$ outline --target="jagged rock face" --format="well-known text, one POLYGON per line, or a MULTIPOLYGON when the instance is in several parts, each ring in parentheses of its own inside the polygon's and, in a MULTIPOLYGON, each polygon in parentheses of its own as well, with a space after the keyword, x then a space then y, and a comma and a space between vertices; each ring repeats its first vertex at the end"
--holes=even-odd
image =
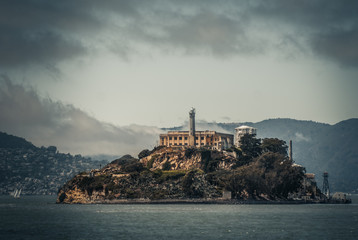
POLYGON ((62 189, 59 192, 58 197, 56 203, 71 203, 75 204, 80 203, 84 203, 88 202, 87 194, 83 191, 77 188, 73 189, 71 189, 66 191, 62 189))
POLYGON ((162 148, 154 152, 148 156, 141 159, 140 160, 143 165, 152 170, 158 169, 171 170, 188 170, 197 168, 204 169, 208 167, 208 164, 211 164, 211 170, 228 170, 232 169, 238 159, 224 152, 206 150, 188 149, 184 150, 177 148, 168 148, 162 148))
POLYGON ((89 203, 103 202, 107 200, 134 199, 149 199, 153 200, 162 199, 176 199, 199 198, 217 198, 222 196, 222 190, 212 185, 206 180, 203 172, 195 170, 187 172, 183 171, 154 172, 144 171, 140 173, 124 174, 114 174, 110 175, 107 173, 99 172, 93 177, 78 175, 70 181, 59 191, 57 203, 80 203, 84 204, 89 203))
POLYGON ((206 178, 205 172, 221 169, 227 170, 232 168, 237 160, 236 158, 222 152, 205 150, 191 149, 186 150, 169 148, 160 148, 150 153, 150 155, 139 160, 127 155, 110 163, 100 170, 93 170, 89 173, 77 175, 60 189, 57 201, 59 203, 91 203, 103 201, 107 199, 135 199, 139 198, 152 199, 175 199, 198 198, 217 198, 222 196, 222 188, 211 184, 206 178))
POLYGON ((148 155, 139 160, 127 155, 112 162, 100 170, 93 170, 88 173, 79 174, 63 186, 59 191, 57 203, 96 203, 134 199, 155 200, 184 199, 215 199, 223 197, 223 189, 231 192, 233 197, 238 199, 259 198, 267 199, 286 198, 289 192, 295 191, 299 187, 303 174, 303 168, 295 168, 286 156, 276 153, 265 153, 250 162, 242 162, 229 153, 204 149, 176 149, 163 147, 155 149, 148 155))

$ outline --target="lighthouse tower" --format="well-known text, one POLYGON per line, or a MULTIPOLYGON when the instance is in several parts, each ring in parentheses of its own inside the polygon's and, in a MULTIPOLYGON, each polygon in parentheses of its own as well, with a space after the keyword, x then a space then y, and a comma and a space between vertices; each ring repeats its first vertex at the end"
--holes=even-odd
POLYGON ((189 118, 190 116, 189 123, 189 146, 194 147, 196 146, 195 131, 195 108, 192 108, 189 113, 189 118))

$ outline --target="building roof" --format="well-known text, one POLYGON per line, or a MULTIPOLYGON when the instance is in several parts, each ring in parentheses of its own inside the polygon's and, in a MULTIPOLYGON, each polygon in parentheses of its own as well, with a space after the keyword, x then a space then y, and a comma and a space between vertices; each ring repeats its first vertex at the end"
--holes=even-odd
POLYGON ((234 129, 255 129, 255 128, 248 126, 244 125, 236 128, 234 129))
MULTIPOLYGON (((224 133, 213 131, 208 130, 204 131, 195 131, 196 134, 212 134, 216 135, 215 134, 223 136, 232 136, 233 138, 233 134, 224 133)), ((189 134, 189 131, 169 131, 165 134, 164 132, 164 134, 160 134, 160 136, 168 135, 173 134, 189 134)))

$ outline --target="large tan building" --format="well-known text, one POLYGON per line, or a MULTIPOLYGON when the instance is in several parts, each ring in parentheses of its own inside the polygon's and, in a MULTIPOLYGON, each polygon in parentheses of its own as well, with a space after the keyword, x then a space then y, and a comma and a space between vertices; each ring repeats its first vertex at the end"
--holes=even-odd
POLYGON ((222 150, 229 148, 233 145, 234 140, 234 136, 230 134, 220 133, 213 131, 205 130, 207 131, 195 131, 195 110, 193 107, 189 113, 189 131, 170 131, 166 134, 160 134, 160 139, 159 144, 163 146, 172 147, 205 147, 213 149, 222 150))
MULTIPOLYGON (((234 136, 230 134, 221 133, 214 131, 205 131, 195 131, 195 147, 207 147, 213 149, 222 150, 232 147, 233 143, 234 136)), ((169 147, 178 147, 183 146, 190 147, 189 140, 189 131, 170 131, 166 134, 160 134, 160 144, 169 147)))

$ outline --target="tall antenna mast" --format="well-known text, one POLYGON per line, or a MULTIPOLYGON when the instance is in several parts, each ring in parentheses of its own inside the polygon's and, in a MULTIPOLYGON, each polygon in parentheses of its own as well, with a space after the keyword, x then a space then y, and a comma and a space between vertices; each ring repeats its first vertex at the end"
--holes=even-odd
POLYGON ((322 191, 325 196, 329 199, 330 197, 330 191, 328 179, 328 172, 324 172, 323 175, 324 181, 323 179, 323 184, 322 191))

